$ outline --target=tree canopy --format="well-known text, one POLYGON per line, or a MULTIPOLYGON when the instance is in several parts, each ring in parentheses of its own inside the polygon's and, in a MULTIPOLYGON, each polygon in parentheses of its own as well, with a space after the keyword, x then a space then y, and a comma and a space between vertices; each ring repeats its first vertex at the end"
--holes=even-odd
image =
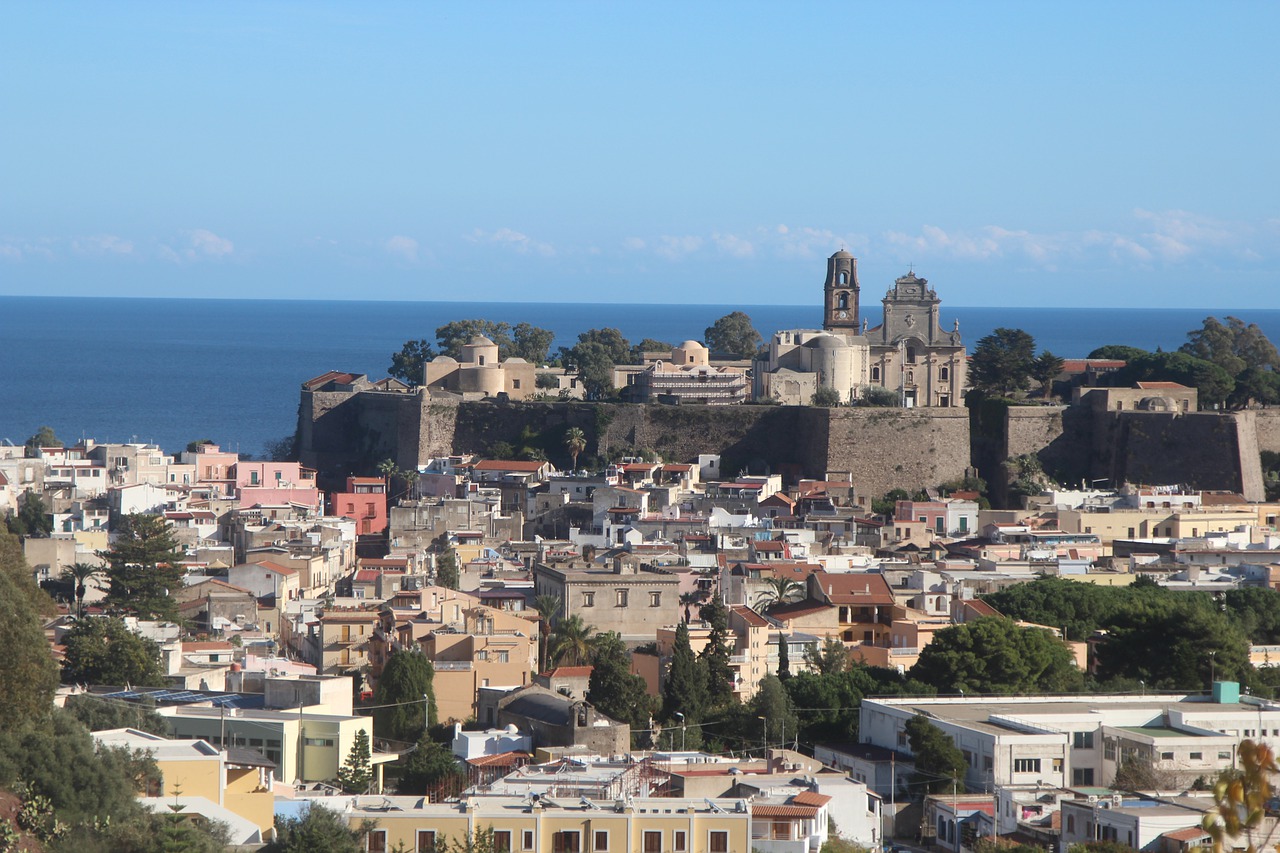
POLYGON ((1020 329, 998 328, 992 333, 979 340, 972 356, 969 374, 970 384, 976 389, 997 394, 1008 394, 1025 389, 1029 384, 1035 360, 1035 340, 1030 334, 1020 329))
POLYGON ((633 731, 646 728, 652 708, 643 677, 631 673, 631 656, 618 634, 613 632, 595 634, 591 641, 591 659, 592 671, 586 698, 605 716, 630 725, 633 731))
POLYGON ((19 536, 34 537, 46 537, 52 532, 53 524, 52 516, 40 493, 28 489, 22 494, 17 512, 5 519, 8 532, 19 536))
POLYGON ((62 676, 65 682, 102 685, 162 686, 164 682, 159 649, 156 643, 130 630, 122 619, 111 617, 92 617, 79 619, 72 629, 64 635, 65 657, 62 676))
POLYGON ((546 363, 550 346, 554 339, 554 332, 522 322, 515 325, 482 319, 466 319, 449 322, 437 328, 435 347, 428 339, 407 340, 399 352, 392 355, 391 365, 388 370, 389 375, 414 386, 422 384, 424 365, 439 355, 461 358, 462 348, 478 336, 484 336, 498 345, 499 359, 518 357, 534 364, 546 363))
POLYGON ((1066 645, 1046 629, 1020 627, 1011 620, 1000 617, 984 617, 974 621, 952 626, 936 632, 932 641, 921 650, 918 661, 909 673, 911 677, 933 685, 943 692, 998 694, 1076 691, 1083 687, 1083 677, 1066 645))
POLYGON ((680 622, 677 626, 668 673, 663 685, 661 718, 667 722, 675 721, 677 712, 683 714, 687 723, 692 724, 702 720, 709 706, 705 667, 699 666, 691 647, 687 623, 680 622))
POLYGON ((424 731, 436 723, 436 704, 434 694, 434 668, 424 653, 414 650, 395 650, 389 656, 377 681, 374 700, 374 717, 375 733, 378 737, 408 743, 417 742, 424 731), (427 697, 425 711, 423 695, 427 697))
POLYGON ((46 719, 50 711, 58 680, 58 673, 42 629, 39 614, 49 599, 33 584, 17 537, 0 532, 0 648, 5 649, 0 669, 0 731, 22 727, 46 719))
POLYGON ((913 780, 921 789, 935 793, 953 790, 954 785, 963 790, 963 780, 968 768, 962 752, 952 739, 922 714, 918 714, 906 723, 905 729, 915 764, 916 772, 913 780))
POLYGON ((277 817, 275 822, 276 838, 263 849, 265 853, 315 853, 320 850, 326 853, 365 853, 364 840, 372 827, 372 823, 351 829, 341 814, 318 804, 312 803, 301 818, 277 817))
POLYGON ((37 432, 28 438, 24 443, 25 452, 28 457, 35 457, 39 448, 46 447, 60 447, 64 445, 50 426, 40 426, 37 432))
POLYGON ((750 317, 742 311, 734 311, 716 320, 711 327, 706 328, 704 335, 705 344, 711 352, 730 354, 740 359, 749 359, 755 355, 762 342, 762 337, 752 324, 750 317))
POLYGON ((116 537, 108 550, 98 553, 109 565, 105 571, 109 584, 106 600, 109 605, 144 618, 174 619, 178 610, 173 593, 182 588, 184 571, 180 563, 185 557, 184 551, 174 538, 167 522, 159 515, 131 514, 123 517, 116 529, 116 537))
POLYGON ((560 359, 565 368, 576 372, 588 399, 599 400, 612 396, 614 392, 613 373, 615 365, 628 363, 631 359, 631 345, 616 328, 591 329, 579 335, 578 342, 571 348, 560 348, 560 359))

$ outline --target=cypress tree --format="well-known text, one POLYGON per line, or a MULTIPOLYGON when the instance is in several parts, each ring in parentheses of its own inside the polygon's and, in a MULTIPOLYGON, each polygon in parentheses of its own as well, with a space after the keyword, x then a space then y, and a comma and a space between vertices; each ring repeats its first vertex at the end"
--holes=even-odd
POLYGON ((375 707, 374 718, 375 733, 378 737, 408 743, 416 743, 426 728, 436 725, 436 705, 433 686, 434 668, 424 654, 415 650, 393 652, 388 659, 378 680, 374 700, 375 707), (428 697, 426 711, 424 715, 423 694, 428 697))
POLYGON ((687 724, 701 721, 707 709, 708 699, 705 668, 698 664, 691 647, 687 625, 682 622, 677 627, 673 652, 663 691, 662 719, 668 722, 674 721, 676 712, 684 713, 687 724))
POLYGON ((725 706, 733 700, 734 677, 730 664, 731 650, 727 620, 728 610, 720 600, 714 599, 700 609, 700 616, 708 624, 710 631, 707 644, 701 653, 699 661, 706 671, 706 691, 710 707, 717 708, 725 706))

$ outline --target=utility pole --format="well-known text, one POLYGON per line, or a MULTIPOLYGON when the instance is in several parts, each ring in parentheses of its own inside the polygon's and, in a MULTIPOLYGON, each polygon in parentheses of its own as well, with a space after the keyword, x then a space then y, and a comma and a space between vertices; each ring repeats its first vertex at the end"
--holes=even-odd
POLYGON ((762 755, 767 758, 767 716, 759 716, 758 719, 762 720, 763 724, 762 733, 762 755))
POLYGON ((424 707, 424 734, 426 734, 429 728, 429 695, 425 693, 422 696, 424 707))

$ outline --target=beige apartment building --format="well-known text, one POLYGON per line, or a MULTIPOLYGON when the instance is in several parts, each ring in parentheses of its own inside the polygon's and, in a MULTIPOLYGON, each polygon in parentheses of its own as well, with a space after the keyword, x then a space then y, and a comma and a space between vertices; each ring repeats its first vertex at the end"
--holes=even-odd
POLYGON ((599 568, 578 564, 551 566, 540 563, 534 565, 535 593, 555 595, 562 600, 560 617, 578 616, 597 632, 616 631, 625 642, 636 644, 652 641, 660 627, 673 624, 679 619, 679 576, 666 570, 618 558, 612 568, 599 568))
POLYGON ((537 625, 517 615, 485 606, 475 606, 463 611, 463 622, 438 626, 417 641, 435 668, 434 685, 438 716, 441 721, 462 721, 477 717, 476 692, 482 687, 518 687, 528 685, 537 660, 537 625))
POLYGON ((1102 543, 1107 544, 1117 539, 1173 538, 1200 537, 1211 533, 1230 532, 1242 526, 1259 524, 1259 513, 1251 509, 1174 511, 1159 509, 1127 509, 1098 512, 1079 510, 1058 510, 1059 526, 1062 532, 1092 534, 1098 536, 1102 543))

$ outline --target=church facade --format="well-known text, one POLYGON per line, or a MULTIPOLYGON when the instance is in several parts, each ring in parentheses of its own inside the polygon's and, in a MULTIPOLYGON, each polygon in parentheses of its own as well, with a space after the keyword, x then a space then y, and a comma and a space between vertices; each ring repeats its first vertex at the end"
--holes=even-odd
POLYGON ((868 387, 879 386, 895 393, 901 406, 962 407, 967 378, 967 355, 956 320, 950 331, 941 327, 940 300, 927 281, 911 272, 897 279, 882 301, 882 323, 870 329, 861 309, 856 257, 842 249, 828 258, 824 292, 822 330, 785 330, 772 335, 767 354, 755 363, 753 390, 757 400, 771 400, 787 405, 806 405, 818 388, 831 388, 843 402, 854 402, 864 396, 868 387))

